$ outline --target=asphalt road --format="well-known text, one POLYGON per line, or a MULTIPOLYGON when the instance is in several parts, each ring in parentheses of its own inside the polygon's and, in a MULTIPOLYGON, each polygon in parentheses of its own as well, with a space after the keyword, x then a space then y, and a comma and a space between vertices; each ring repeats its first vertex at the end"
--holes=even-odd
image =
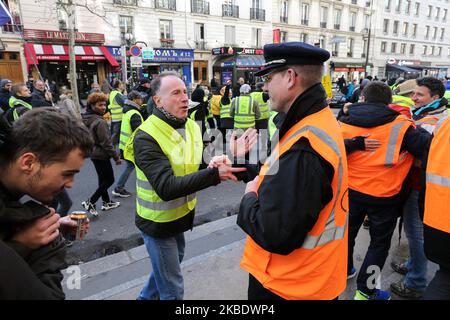
MULTIPOLYGON (((92 219, 89 232, 84 240, 75 242, 69 250, 69 262, 74 263, 95 259, 105 255, 129 249, 142 243, 139 232, 134 223, 135 213, 135 174, 132 172, 125 188, 134 195, 128 198, 111 197, 116 201, 120 201, 120 207, 107 211, 101 211, 101 198, 97 203, 99 218, 92 219)), ((245 184, 241 182, 225 182, 197 193, 198 199, 196 211, 195 225, 219 219, 235 213, 245 188, 245 184)), ((92 162, 87 158, 80 172, 75 178, 74 188, 67 190, 73 202, 72 210, 85 210, 80 203, 89 197, 95 190, 97 186, 97 176, 92 162)), ((116 182, 117 181, 125 165, 117 166, 113 164, 116 182)))

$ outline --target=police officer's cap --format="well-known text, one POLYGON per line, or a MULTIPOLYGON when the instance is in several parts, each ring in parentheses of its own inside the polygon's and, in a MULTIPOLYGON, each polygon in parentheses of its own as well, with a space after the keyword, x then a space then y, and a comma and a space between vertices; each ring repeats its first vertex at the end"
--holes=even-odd
POLYGON ((318 47, 313 46, 303 42, 285 42, 287 43, 268 44, 264 46, 264 57, 266 62, 263 66, 261 70, 254 74, 257 76, 262 76, 276 69, 291 65, 321 65, 330 58, 330 53, 327 51, 318 47))

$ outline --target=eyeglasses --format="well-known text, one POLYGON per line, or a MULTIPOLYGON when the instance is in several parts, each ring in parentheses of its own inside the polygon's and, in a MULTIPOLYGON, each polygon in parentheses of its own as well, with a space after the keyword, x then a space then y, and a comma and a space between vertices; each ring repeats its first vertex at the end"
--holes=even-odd
POLYGON ((287 68, 276 69, 273 71, 261 77, 263 82, 267 84, 268 83, 272 80, 273 76, 278 73, 283 72, 289 69, 289 68, 285 67, 287 68))

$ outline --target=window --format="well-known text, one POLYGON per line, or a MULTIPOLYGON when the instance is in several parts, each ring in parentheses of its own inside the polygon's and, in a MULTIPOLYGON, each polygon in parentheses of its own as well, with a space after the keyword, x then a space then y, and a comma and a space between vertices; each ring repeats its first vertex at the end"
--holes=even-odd
POLYGON ((355 31, 356 25, 357 13, 355 12, 351 12, 350 15, 350 25, 349 30, 353 32, 355 31))
POLYGON ((430 18, 431 18, 432 12, 432 7, 433 9, 432 5, 428 5, 428 10, 427 17, 430 18))
POLYGON ((261 38, 262 40, 262 29, 258 28, 252 28, 252 41, 253 47, 260 48, 262 45, 261 38))
POLYGON ((415 7, 414 14, 417 16, 419 16, 420 8, 420 3, 418 2, 415 3, 415 7))
POLYGON ((339 43, 333 43, 332 48, 332 56, 333 56, 337 57, 339 53, 339 43))
POLYGON ((319 44, 320 48, 326 49, 325 48, 325 41, 326 39, 324 35, 320 35, 319 38, 319 44))
POLYGON ((409 52, 411 55, 414 54, 415 49, 415 45, 413 44, 412 45, 411 43, 409 52))
POLYGON ((439 20, 440 10, 440 8, 438 7, 436 7, 435 18, 435 20, 439 20))
POLYGON ((412 31, 412 37, 416 37, 417 31, 417 24, 413 24, 412 31))
POLYGON ((194 27, 195 37, 196 48, 201 50, 205 50, 205 31, 204 24, 200 23, 195 23, 194 27))
POLYGON ((353 57, 354 47, 354 40, 353 38, 349 38, 348 41, 347 45, 348 47, 348 51, 347 56, 349 57, 353 57))
POLYGON ((307 26, 309 23, 309 9, 310 7, 308 3, 302 3, 301 6, 301 24, 307 26))
POLYGON ((384 19, 383 22, 383 33, 387 34, 389 31, 389 19, 384 19))
POLYGON ((429 37, 430 26, 426 26, 425 37, 425 39, 428 39, 429 37))
MULTIPOLYGON (((4 32, 5 33, 17 33, 22 32, 23 28, 20 16, 19 4, 19 0, 5 0, 7 1, 3 1, 3 2, 10 12, 12 17, 12 21, 9 22, 0 27, 0 30, 4 32)), ((76 21, 74 21, 74 26, 76 26, 76 21)))
POLYGON ((406 52, 406 43, 402 43, 401 46, 400 54, 401 52, 401 54, 405 54, 406 52))
POLYGON ((408 32, 408 26, 409 26, 408 22, 404 22, 403 25, 403 35, 406 36, 407 36, 408 32))
POLYGON ((441 56, 442 52, 442 47, 438 47, 437 54, 437 56, 441 56))
POLYGON ((133 29, 133 17, 129 16, 119 16, 119 26, 121 35, 130 34, 134 34, 133 29))
POLYGON ((236 43, 235 38, 235 26, 227 26, 226 24, 225 29, 225 44, 228 45, 233 45, 236 43))
POLYGON ((328 13, 328 7, 321 7, 321 15, 320 26, 321 28, 325 28, 327 27, 328 13))
POLYGON ((443 9, 443 21, 446 21, 447 17, 447 9, 443 9))
POLYGON ((450 58, 450 47, 448 47, 448 55, 450 58))
POLYGON ((440 39, 442 42, 444 38, 444 36, 445 28, 441 28, 440 39))
POLYGON ((431 46, 430 49, 430 55, 433 56, 435 51, 435 46, 431 46))
POLYGON ((401 7, 401 0, 396 0, 395 5, 395 11, 398 13, 400 13, 401 7))
POLYGON ((436 27, 434 27, 433 30, 433 39, 434 41, 437 37, 437 32, 438 28, 436 27))
POLYGON ((160 20, 160 39, 172 39, 172 21, 170 20, 160 20))
POLYGON ((288 7, 289 1, 283 1, 282 0, 281 5, 280 22, 284 23, 288 23, 288 17, 289 9, 288 7))
POLYGON ((252 0, 252 8, 258 9, 262 9, 262 0, 252 0))
POLYGON ((384 53, 386 52, 387 42, 383 41, 382 43, 381 41, 381 52, 384 53))
POLYGON ((287 42, 288 40, 288 35, 287 31, 281 31, 280 36, 281 42, 287 42))
POLYGON ((308 42, 308 34, 306 33, 301 33, 300 36, 300 41, 306 43, 308 42))
POLYGON ((391 0, 385 0, 385 11, 390 11, 391 4, 391 0))
POLYGON ((396 47, 397 43, 393 42, 391 44, 391 53, 396 53, 396 47))
POLYGON ((370 21, 370 16, 367 14, 365 14, 364 17, 364 28, 368 30, 369 29, 370 21))
POLYGON ((398 35, 398 31, 399 21, 394 21, 393 28, 393 33, 394 35, 398 35))
POLYGON ((335 9, 334 12, 334 29, 338 30, 340 29, 340 25, 341 19, 342 10, 338 9, 335 9))
POLYGON ((367 53, 368 47, 368 41, 367 39, 363 39, 363 51, 361 55, 362 58, 365 58, 367 53))
POLYGON ((405 10, 405 14, 408 14, 409 16, 410 12, 411 1, 409 0, 407 2, 406 0, 405 10))
POLYGON ((422 48, 423 46, 422 55, 426 55, 427 53, 427 45, 423 45, 422 48))

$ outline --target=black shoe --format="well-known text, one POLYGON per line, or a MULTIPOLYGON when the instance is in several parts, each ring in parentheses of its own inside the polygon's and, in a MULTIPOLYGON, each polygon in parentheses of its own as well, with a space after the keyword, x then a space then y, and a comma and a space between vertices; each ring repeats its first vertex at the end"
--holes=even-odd
POLYGON ((421 299, 423 295, 423 293, 417 290, 409 288, 406 287, 402 279, 397 282, 391 283, 390 288, 392 292, 401 297, 407 299, 421 299))
POLYGON ((406 266, 406 263, 403 263, 391 262, 391 266, 394 271, 400 274, 405 275, 408 273, 408 270, 406 266))
POLYGON ((113 195, 116 196, 124 198, 130 197, 131 195, 128 191, 123 188, 115 188, 112 192, 113 195))

